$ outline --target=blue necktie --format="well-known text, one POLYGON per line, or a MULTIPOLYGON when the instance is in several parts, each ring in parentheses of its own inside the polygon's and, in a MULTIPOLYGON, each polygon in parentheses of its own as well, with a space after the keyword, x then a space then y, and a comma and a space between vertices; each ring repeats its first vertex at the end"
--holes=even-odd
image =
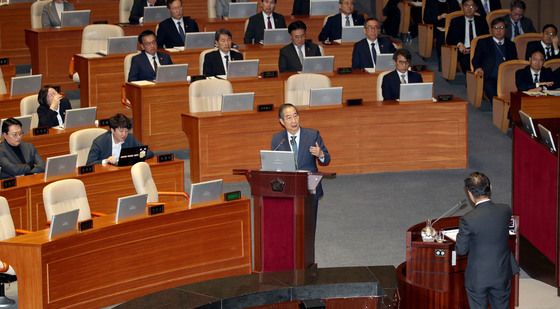
POLYGON ((292 151, 293 151, 295 161, 296 169, 298 168, 298 146, 296 140, 296 136, 291 136, 291 138, 290 143, 292 147, 292 151))
POLYGON ((181 27, 181 22, 177 22, 177 24, 179 31, 180 36, 184 44, 185 37, 185 33, 182 26, 181 27))

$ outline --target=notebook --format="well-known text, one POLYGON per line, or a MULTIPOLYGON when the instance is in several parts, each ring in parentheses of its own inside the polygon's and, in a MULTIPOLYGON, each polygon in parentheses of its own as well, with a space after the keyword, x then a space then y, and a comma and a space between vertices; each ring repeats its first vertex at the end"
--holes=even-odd
POLYGON ((138 162, 145 161, 148 153, 148 145, 142 145, 140 146, 134 147, 122 148, 120 153, 119 158, 117 165, 120 166, 128 166, 133 165, 138 162))
POLYGON ((241 60, 229 61, 228 63, 227 78, 244 77, 257 77, 259 70, 259 62, 258 58, 253 60, 241 60))
POLYGON ((310 93, 309 106, 322 106, 337 105, 341 105, 342 101, 342 95, 343 87, 330 87, 326 88, 314 88, 310 89, 310 93))
POLYGON ((115 223, 119 223, 125 220, 145 214, 148 194, 136 194, 132 195, 118 198, 117 209, 115 219, 115 223))
POLYGON ((432 101, 433 93, 433 83, 410 83, 406 84, 400 84, 400 95, 399 102, 416 101, 428 101, 426 100, 432 101))
POLYGON ((96 115, 96 111, 97 107, 87 107, 85 108, 70 109, 66 111, 64 124, 64 128, 69 129, 67 128, 72 128, 88 126, 95 126, 96 115))
POLYGON ((166 5, 162 6, 144 7, 143 23, 158 23, 170 17, 170 13, 166 5))
POLYGON ((537 135, 534 124, 532 118, 526 113, 521 110, 519 110, 519 113, 520 117, 523 127, 527 133, 528 133, 533 137, 537 137, 537 135))
POLYGON ((288 32, 287 28, 278 28, 276 29, 265 29, 263 41, 264 46, 265 45, 285 45, 291 42, 291 37, 289 33, 288 32))
POLYGON ((548 146, 551 151, 555 152, 557 151, 551 131, 549 130, 541 124, 538 124, 538 126, 542 142, 547 146, 548 146))
POLYGON ((335 14, 339 13, 339 2, 336 0, 310 0, 310 16, 323 16, 335 14))
POLYGON ((63 155, 51 157, 47 158, 46 166, 45 171, 44 177, 44 181, 47 181, 52 178, 57 177, 69 175, 75 175, 76 171, 77 161, 77 154, 66 154, 68 155, 63 155))
POLYGON ((89 24, 90 18, 91 10, 76 10, 72 11, 65 11, 61 12, 61 27, 83 27, 89 24))
POLYGON ((190 199, 189 203, 190 207, 197 204, 206 203, 216 201, 221 201, 223 182, 222 178, 217 180, 215 180, 197 183, 191 185, 190 195, 190 199))
POLYGON ((156 78, 155 83, 171 82, 186 82, 188 74, 188 64, 172 64, 170 65, 162 65, 158 66, 156 74, 156 78))
POLYGON ((377 54, 375 67, 376 71, 381 71, 392 70, 395 68, 395 64, 393 58, 393 54, 387 53, 385 54, 377 54))
POLYGON ((235 3, 229 3, 229 10, 228 17, 231 18, 248 18, 255 14, 257 11, 257 2, 237 2, 235 3))
POLYGON ((77 233, 77 225, 78 221, 79 209, 75 209, 64 213, 57 214, 52 216, 49 231, 49 240, 71 233, 77 233))
POLYGON ((222 95, 222 102, 221 111, 224 112, 253 111, 254 98, 255 92, 248 92, 246 93, 242 93, 226 94, 222 95))
POLYGON ((303 61, 302 72, 305 73, 328 73, 333 72, 334 64, 334 56, 314 56, 312 57, 304 57, 303 61))
POLYGON ((18 76, 11 78, 10 95, 13 96, 28 94, 36 94, 40 90, 42 81, 42 74, 38 74, 34 75, 18 76))
POLYGON ((260 150, 261 166, 261 171, 276 171, 291 172, 296 171, 296 166, 295 159, 294 155, 292 151, 282 151, 260 150))
POLYGON ((204 49, 211 48, 215 47, 215 32, 194 32, 190 33, 186 33, 185 36, 185 46, 184 44, 185 49, 204 49))
POLYGON ((352 26, 348 27, 342 27, 342 32, 341 41, 344 42, 356 42, 361 40, 366 37, 365 36, 364 30, 364 26, 352 26))
POLYGON ((126 54, 131 53, 137 51, 137 36, 125 36, 123 37, 111 37, 107 39, 107 46, 105 50, 99 50, 99 54, 105 55, 122 54, 126 54))

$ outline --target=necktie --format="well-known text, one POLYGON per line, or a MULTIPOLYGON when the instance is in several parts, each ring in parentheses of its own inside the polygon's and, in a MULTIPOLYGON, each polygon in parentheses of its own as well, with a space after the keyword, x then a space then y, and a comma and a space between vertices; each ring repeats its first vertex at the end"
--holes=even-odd
POLYGON ((348 15, 346 16, 345 27, 350 27, 350 20, 348 15))
POLYGON ((375 63, 377 54, 375 48, 375 43, 371 43, 371 50, 372 58, 373 62, 372 62, 374 67, 375 67, 375 63))
POLYGON ((153 65, 154 71, 155 72, 157 73, 157 69, 158 67, 157 63, 156 58, 155 56, 152 56, 153 65))
POLYGON ((514 30, 512 39, 520 34, 520 30, 519 27, 518 22, 515 22, 514 25, 514 30))
POLYGON ((535 84, 539 82, 539 75, 540 74, 536 73, 534 75, 534 81, 533 81, 535 84))
POLYGON ((546 57, 545 57, 546 59, 544 60, 548 60, 548 59, 552 58, 551 49, 551 47, 546 47, 546 57))
POLYGON ((485 13, 489 13, 491 11, 489 3, 489 0, 484 0, 483 2, 484 10, 487 12, 485 13))
POLYGON ((180 36, 184 44, 185 37, 185 33, 182 26, 181 27, 181 22, 177 22, 177 24, 179 31, 180 36))
POLYGON ((402 74, 401 77, 401 84, 407 84, 406 77, 407 74, 402 74))
POLYGON ((268 16, 267 19, 268 20, 267 23, 267 29, 272 29, 272 25, 271 20, 270 18, 272 17, 268 16))
POLYGON ((298 56, 299 59, 301 64, 303 65, 303 60, 304 56, 302 50, 300 49, 304 46, 303 45, 301 46, 296 46, 296 48, 298 56))
POLYGON ((474 24, 472 19, 468 21, 469 23, 469 47, 470 45, 470 41, 471 43, 474 38, 474 24))
POLYGON ((229 61, 229 56, 227 55, 224 56, 225 60, 225 68, 227 72, 229 61))
POLYGON ((296 136, 291 136, 290 144, 291 144, 294 157, 295 160, 296 170, 298 166, 298 146, 296 140, 296 136))

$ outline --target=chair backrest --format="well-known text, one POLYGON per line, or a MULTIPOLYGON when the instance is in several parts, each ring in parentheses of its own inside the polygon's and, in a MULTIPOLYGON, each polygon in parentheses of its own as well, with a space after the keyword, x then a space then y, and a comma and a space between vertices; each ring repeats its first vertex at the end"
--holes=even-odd
POLYGON ((484 35, 480 35, 474 38, 471 42, 470 49, 471 49, 470 56, 469 65, 470 63, 470 70, 473 71, 474 71, 474 66, 473 68, 472 62, 474 55, 475 50, 476 52, 476 47, 479 40, 490 37, 492 36, 490 34, 486 34, 484 35))
POLYGON ((36 128, 38 125, 38 117, 37 110, 39 106, 38 97, 37 93, 34 95, 30 95, 25 97, 21 99, 20 104, 20 115, 23 116, 30 115, 32 116, 31 127, 32 128, 36 128))
POLYGON ((530 63, 525 60, 510 60, 500 64, 498 69, 497 92, 497 97, 502 98, 507 102, 511 101, 510 100, 510 95, 512 91, 516 91, 515 74, 516 71, 526 66, 530 63))
POLYGON ((199 56, 199 74, 202 75, 203 75, 203 71, 204 61, 205 55, 210 52, 217 50, 217 48, 210 48, 212 49, 207 49, 202 51, 199 56))
POLYGON ((321 74, 309 73, 304 73, 300 74, 296 74, 289 77, 285 82, 285 93, 284 95, 286 103, 290 103, 294 105, 309 105, 309 90, 312 88, 323 88, 330 87, 331 83, 329 77, 321 74))
POLYGON ((158 194, 157 187, 153 179, 150 167, 146 162, 138 162, 132 166, 131 171, 131 177, 137 194, 148 194, 147 202, 158 202, 158 194))
POLYGON ((208 18, 216 18, 216 0, 207 0, 207 4, 208 18))
POLYGON ((445 20, 445 38, 447 35, 451 20, 458 17, 463 16, 464 16, 464 12, 462 10, 460 11, 455 11, 450 13, 446 15, 445 20))
POLYGON ((425 23, 424 20, 423 21, 426 5, 426 0, 422 0, 422 5, 421 18, 421 22, 424 23, 425 23))
POLYGON ((491 24, 494 19, 510 14, 510 9, 505 8, 503 9, 493 10, 486 15, 486 19, 488 26, 489 30, 491 28, 491 24))
POLYGON ((126 83, 128 80, 128 78, 130 70, 132 58, 136 55, 140 53, 140 51, 136 51, 138 52, 131 53, 126 55, 123 62, 124 68, 124 82, 126 83))
POLYGON ((189 109, 190 113, 197 112, 220 111, 221 107, 222 94, 229 94, 233 93, 232 86, 230 82, 226 80, 216 79, 207 79, 205 80, 199 80, 192 83, 189 88, 189 109))
POLYGON ((86 192, 85 187, 82 181, 77 179, 64 179, 49 184, 43 188, 43 200, 47 221, 50 222, 53 215, 79 209, 78 221, 82 221, 91 219, 91 214, 86 192))
POLYGON ((6 86, 4 79, 4 76, 1 65, 0 68, 0 95, 5 94, 7 93, 6 86))
POLYGON ((385 98, 383 98, 382 89, 382 83, 383 77, 393 71, 383 71, 381 72, 380 72, 377 78, 377 83, 376 87, 377 95, 376 97, 377 101, 381 101, 385 98))
POLYGON ((525 33, 520 35, 519 35, 514 38, 513 41, 515 44, 517 52, 518 57, 516 58, 521 59, 526 59, 525 57, 526 49, 528 42, 535 41, 540 41, 542 38, 542 33, 525 33))
POLYGON ((82 38, 81 53, 95 53, 102 49, 106 49, 107 44, 106 44, 108 37, 120 37, 124 36, 124 30, 120 26, 107 24, 92 24, 87 26, 83 29, 82 38))
POLYGON ((0 241, 14 237, 16 236, 15 227, 11 215, 8 202, 6 198, 0 196, 0 241))
POLYGON ((128 23, 129 21, 130 12, 133 5, 134 0, 119 0, 119 22, 122 23, 128 23))
POLYGON ((31 28, 42 28, 42 13, 43 9, 47 4, 51 3, 51 1, 39 0, 33 3, 30 8, 31 28))
POLYGON ((69 138, 69 154, 77 154, 77 166, 83 166, 86 164, 88 156, 93 140, 102 134, 107 132, 107 130, 102 128, 89 128, 76 131, 71 134, 69 138))
POLYGON ((547 61, 544 63, 544 67, 549 68, 553 71, 558 70, 556 69, 560 68, 560 59, 558 58, 554 59, 552 59, 547 61))

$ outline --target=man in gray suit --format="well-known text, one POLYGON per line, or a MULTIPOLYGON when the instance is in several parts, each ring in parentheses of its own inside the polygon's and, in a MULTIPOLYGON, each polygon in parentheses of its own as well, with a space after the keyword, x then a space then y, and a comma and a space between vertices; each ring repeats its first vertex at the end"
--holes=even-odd
POLYGON ((54 0, 43 7, 42 16, 42 28, 61 27, 61 11, 73 11, 74 7, 72 3, 70 3, 65 0, 54 0))
POLYGON ((45 164, 44 162, 33 145, 22 141, 23 132, 22 129, 22 124, 19 120, 12 118, 7 118, 2 124, 2 133, 3 141, 0 145, 0 166, 2 167, 0 177, 2 179, 28 174, 39 173, 44 172, 45 168, 45 164))
POLYGON ((517 36, 526 33, 537 32, 530 18, 523 16, 526 9, 526 5, 524 1, 519 0, 515 0, 510 4, 511 11, 510 15, 505 17, 506 33, 506 37, 512 40, 517 36))
POLYGON ((487 176, 478 172, 474 172, 465 179, 465 190, 468 197, 475 208, 460 219, 458 235, 456 241, 456 250, 458 255, 468 255, 468 262, 465 274, 465 286, 469 303, 470 309, 488 309, 488 301, 492 309, 509 308, 509 300, 511 289, 511 280, 513 275, 519 272, 519 268, 508 246, 509 232, 509 224, 512 214, 511 208, 504 204, 494 204, 491 200, 491 185, 487 176))

